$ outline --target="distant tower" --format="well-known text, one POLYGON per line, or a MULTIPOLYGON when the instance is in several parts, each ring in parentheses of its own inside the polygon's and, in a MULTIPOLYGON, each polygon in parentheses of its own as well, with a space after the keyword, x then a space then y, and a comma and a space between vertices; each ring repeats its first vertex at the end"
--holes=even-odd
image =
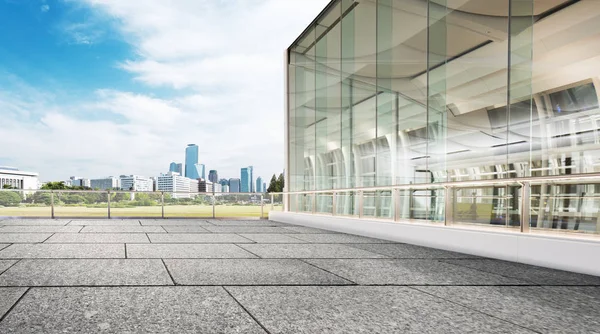
POLYGON ((198 159, 199 149, 196 144, 189 144, 186 149, 185 162, 185 177, 192 179, 197 179, 201 177, 201 176, 198 170, 198 159))
POLYGON ((170 165, 169 171, 179 173, 182 177, 183 175, 183 165, 180 163, 172 162, 170 165))
POLYGON ((256 192, 259 193, 264 193, 265 191, 265 189, 263 187, 263 181, 261 177, 259 175, 256 180, 256 192))
POLYGON ((241 171, 241 192, 246 193, 250 193, 254 192, 253 168, 253 166, 248 166, 250 167, 242 168, 241 171))
POLYGON ((240 179, 236 178, 232 178, 230 179, 229 180, 229 192, 233 193, 237 193, 241 192, 240 185, 240 179))
POLYGON ((208 178, 210 182, 214 183, 218 183, 218 175, 217 170, 210 170, 209 173, 208 178))

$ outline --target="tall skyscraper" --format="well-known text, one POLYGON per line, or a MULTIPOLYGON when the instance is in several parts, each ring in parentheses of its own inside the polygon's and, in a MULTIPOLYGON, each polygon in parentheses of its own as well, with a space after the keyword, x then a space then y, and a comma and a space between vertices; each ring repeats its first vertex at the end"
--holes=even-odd
POLYGON ((174 172, 179 173, 182 177, 183 175, 183 164, 174 162, 173 161, 170 165, 169 172, 174 172))
POLYGON ((265 191, 265 189, 263 189, 263 181, 261 177, 259 175, 256 180, 256 192, 259 193, 264 193, 265 191))
POLYGON ((186 149, 185 162, 185 177, 192 179, 197 179, 201 177, 201 174, 199 170, 198 159, 199 149, 196 144, 189 144, 186 149))
POLYGON ((230 178, 229 181, 229 192, 234 193, 239 193, 241 189, 240 188, 240 179, 238 178, 230 178))
POLYGON ((208 180, 213 183, 218 183, 218 175, 217 170, 210 170, 208 177, 208 180))
POLYGON ((203 164, 197 164, 198 167, 197 168, 199 172, 200 178, 207 180, 206 179, 206 166, 203 164))
POLYGON ((250 167, 242 168, 241 171, 241 192, 246 193, 250 193, 254 192, 253 168, 253 166, 248 166, 250 167))
POLYGON ((226 185, 228 186, 229 185, 229 181, 226 179, 220 179, 219 182, 222 186, 226 186, 226 185))

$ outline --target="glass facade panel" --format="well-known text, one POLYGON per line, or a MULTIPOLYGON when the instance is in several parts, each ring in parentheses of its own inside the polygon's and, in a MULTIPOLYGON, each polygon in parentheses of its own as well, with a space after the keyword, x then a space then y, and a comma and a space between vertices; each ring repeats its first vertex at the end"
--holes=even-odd
MULTIPOLYGON (((521 216, 520 187, 471 185, 454 187, 452 201, 445 203, 445 189, 398 190, 395 203, 383 204, 392 192, 381 187, 485 181, 600 173, 600 19, 600 1, 536 0, 511 0, 493 1, 471 0, 334 0, 289 49, 288 91, 289 191, 356 189, 355 193, 339 192, 334 200, 328 196, 315 198, 309 209, 303 199, 290 204, 302 212, 319 211, 335 202, 336 215, 360 215, 358 205, 363 204, 362 215, 368 217, 443 221, 449 218, 468 223, 510 226, 519 226, 520 219, 530 217, 530 227, 548 226, 549 219, 543 214, 559 207, 566 211, 578 209, 572 201, 556 205, 540 198, 556 197, 557 190, 549 186, 532 185, 531 213, 521 216), (361 200, 358 188, 379 187, 364 190, 361 200), (455 209, 446 215, 446 208, 455 209)), ((565 184, 558 193, 593 199, 593 187, 582 192, 577 185, 565 184)))

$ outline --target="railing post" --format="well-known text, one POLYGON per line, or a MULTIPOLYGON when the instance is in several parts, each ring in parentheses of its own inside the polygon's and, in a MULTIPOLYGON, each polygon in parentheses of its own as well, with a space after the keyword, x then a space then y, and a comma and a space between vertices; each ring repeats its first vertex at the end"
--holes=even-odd
POLYGON ((260 218, 262 219, 264 216, 264 196, 262 193, 260 197, 261 205, 261 214, 260 218))
POLYGON ((215 213, 215 195, 213 194, 211 195, 212 199, 212 217, 214 220, 216 216, 215 213))
POLYGON ((107 190, 107 203, 108 215, 108 219, 111 219, 111 215, 110 196, 111 198, 110 194, 110 190, 107 190))
POLYGON ((362 218, 364 214, 364 194, 362 190, 360 191, 358 191, 359 203, 359 218, 362 218))
POLYGON ((317 193, 313 192, 312 195, 312 214, 314 214, 316 213, 317 203, 317 193))
POLYGON ((396 223, 400 220, 400 214, 399 205, 400 207, 399 200, 399 194, 400 190, 398 189, 392 189, 392 196, 393 214, 393 218, 396 223))
POLYGON ((445 192, 444 201, 445 205, 444 210, 444 226, 448 226, 452 224, 453 223, 454 205, 454 188, 450 186, 446 186, 445 188, 444 186, 445 192))
POLYGON ((51 218, 54 219, 55 219, 55 215, 54 202, 54 193, 51 189, 51 218))
POLYGON ((161 192, 161 216, 163 220, 165 218, 164 205, 164 192, 165 191, 161 192))
POLYGON ((337 193, 335 190, 332 195, 332 215, 335 216, 337 215, 337 193))
POLYGON ((271 211, 275 210, 274 209, 274 195, 272 194, 270 194, 271 204, 271 211))
POLYGON ((530 216, 531 212, 530 207, 530 200, 531 186, 529 182, 524 182, 521 187, 521 203, 520 226, 520 231, 523 233, 528 233, 530 230, 530 216))

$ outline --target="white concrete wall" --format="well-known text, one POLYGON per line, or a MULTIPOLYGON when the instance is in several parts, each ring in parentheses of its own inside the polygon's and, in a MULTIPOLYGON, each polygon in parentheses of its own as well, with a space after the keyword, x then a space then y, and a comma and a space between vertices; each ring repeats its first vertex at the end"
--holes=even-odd
POLYGON ((452 226, 448 227, 428 224, 401 222, 389 222, 374 220, 292 213, 270 211, 269 219, 280 222, 300 225, 412 244, 504 260, 593 275, 600 276, 600 238, 528 233, 522 233, 511 230, 497 230, 463 226, 452 226))

